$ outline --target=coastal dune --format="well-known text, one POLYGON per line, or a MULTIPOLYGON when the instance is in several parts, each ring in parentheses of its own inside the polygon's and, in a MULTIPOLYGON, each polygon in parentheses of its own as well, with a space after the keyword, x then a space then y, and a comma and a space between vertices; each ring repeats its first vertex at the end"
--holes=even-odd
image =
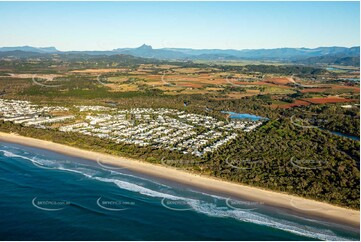
POLYGON ((6 133, 0 132, 0 141, 15 143, 28 146, 45 149, 76 157, 82 158, 95 161, 101 161, 101 163, 125 168, 131 171, 192 186, 201 189, 236 198, 244 199, 266 205, 289 210, 292 213, 303 215, 316 218, 335 223, 359 228, 360 224, 360 211, 336 206, 330 204, 277 192, 262 189, 229 182, 211 177, 203 176, 168 167, 148 163, 133 159, 109 155, 81 149, 47 141, 6 133))

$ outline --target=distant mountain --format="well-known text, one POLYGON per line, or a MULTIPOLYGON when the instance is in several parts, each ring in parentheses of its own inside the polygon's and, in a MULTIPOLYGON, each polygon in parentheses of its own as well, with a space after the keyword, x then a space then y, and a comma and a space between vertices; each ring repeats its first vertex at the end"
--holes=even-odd
POLYGON ((22 59, 26 60, 31 59, 36 59, 46 61, 50 61, 55 59, 63 61, 69 61, 73 62, 84 61, 90 61, 99 62, 99 66, 106 64, 103 63, 116 62, 121 65, 123 64, 126 66, 131 65, 148 64, 159 64, 164 63, 167 61, 157 59, 136 57, 131 55, 118 54, 108 55, 102 55, 98 53, 94 55, 92 55, 82 52, 68 52, 48 53, 44 53, 30 52, 15 50, 17 51, 12 51, 0 52, 0 61, 3 59, 10 59, 14 60, 18 59, 22 59))
POLYGON ((225 58, 230 59, 234 58, 243 59, 257 59, 280 60, 287 60, 320 56, 329 55, 338 55, 354 57, 356 56, 360 56, 360 47, 354 47, 350 48, 342 47, 320 47, 315 49, 303 48, 288 48, 266 49, 256 49, 234 50, 222 50, 216 49, 206 50, 181 49, 173 48, 168 50, 179 52, 190 55, 194 58, 200 57, 206 59, 218 59, 223 56, 225 58))
POLYGON ((251 60, 267 60, 290 61, 302 60, 313 57, 333 56, 342 57, 360 57, 360 47, 354 47, 350 48, 342 47, 321 47, 312 49, 308 48, 288 48, 266 49, 258 49, 234 50, 230 49, 226 50, 216 49, 198 49, 176 48, 153 49, 150 45, 142 45, 141 47, 133 48, 115 49, 113 52, 125 54, 146 58, 168 59, 207 60, 240 60, 244 59, 251 60))
POLYGON ((180 52, 178 51, 169 50, 165 49, 154 49, 149 45, 143 44, 143 45, 137 48, 123 48, 113 50, 113 52, 120 54, 125 54, 146 58, 167 59, 184 59, 188 57, 188 55, 180 52))
POLYGON ((338 64, 338 63, 357 66, 360 58, 360 46, 350 48, 344 47, 333 47, 305 48, 287 48, 265 49, 251 49, 237 50, 229 49, 225 50, 219 49, 201 49, 179 48, 168 48, 154 49, 149 45, 144 44, 137 48, 120 48, 108 51, 71 51, 65 52, 59 51, 54 47, 39 48, 27 46, 17 47, 6 47, 0 48, 0 53, 5 52, 8 54, 13 54, 17 57, 28 56, 35 56, 34 53, 49 54, 62 54, 85 55, 93 56, 129 55, 136 57, 157 59, 162 60, 266 60, 279 61, 303 64, 327 63, 338 64), (33 54, 27 54, 22 52, 30 52, 33 54), (14 51, 23 51, 21 52, 12 52, 14 51))
POLYGON ((311 57, 306 59, 295 61, 293 62, 296 64, 314 65, 318 64, 331 65, 352 66, 359 67, 360 65, 360 57, 355 57, 345 56, 347 57, 337 56, 328 55, 324 56, 316 57, 311 57))
POLYGON ((53 53, 60 52, 54 47, 45 47, 41 48, 28 46, 21 46, 17 47, 0 47, 0 52, 17 51, 31 52, 42 53, 53 53))
POLYGON ((17 50, 13 50, 11 51, 0 51, 0 57, 7 57, 24 58, 33 58, 42 57, 44 55, 50 55, 47 53, 43 53, 27 51, 17 50))

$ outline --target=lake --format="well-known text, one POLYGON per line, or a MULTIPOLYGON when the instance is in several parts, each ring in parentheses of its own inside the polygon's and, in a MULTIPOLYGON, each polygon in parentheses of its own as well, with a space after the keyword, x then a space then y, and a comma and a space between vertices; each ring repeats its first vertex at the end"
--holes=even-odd
POLYGON ((239 113, 227 111, 220 111, 223 113, 229 114, 231 119, 242 119, 255 121, 264 120, 268 120, 268 118, 263 117, 250 114, 244 113, 239 113))

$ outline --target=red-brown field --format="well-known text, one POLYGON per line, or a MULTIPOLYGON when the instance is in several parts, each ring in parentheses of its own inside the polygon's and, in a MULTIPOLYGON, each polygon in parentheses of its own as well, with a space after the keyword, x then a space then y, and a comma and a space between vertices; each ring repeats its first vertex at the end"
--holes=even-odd
POLYGON ((307 88, 309 89, 304 89, 299 92, 306 93, 320 93, 324 92, 328 90, 330 90, 330 88, 307 88))
POLYGON ((292 89, 292 87, 288 86, 280 85, 264 81, 247 82, 244 82, 236 81, 232 83, 236 85, 253 86, 262 86, 275 87, 285 89, 292 89))
POLYGON ((341 90, 345 90, 351 92, 359 93, 360 92, 360 88, 356 86, 338 85, 324 84, 320 84, 310 88, 306 88, 300 91, 304 93, 311 92, 321 92, 329 90, 336 90, 334 91, 341 90))
POLYGON ((202 88, 203 86, 204 85, 193 83, 178 83, 177 85, 179 86, 193 88, 202 88))
POLYGON ((353 102, 357 102, 359 100, 353 99, 349 99, 337 97, 328 97, 324 98, 306 98, 302 100, 309 102, 313 104, 317 104, 334 103, 353 102))
POLYGON ((348 89, 352 91, 353 92, 358 93, 360 92, 360 88, 359 87, 349 86, 335 85, 330 86, 332 89, 337 90, 344 89, 348 89))
POLYGON ((278 85, 285 85, 290 83, 294 83, 293 79, 291 78, 284 77, 282 78, 268 78, 264 80, 264 82, 271 83, 278 85))
POLYGON ((272 104, 271 107, 274 108, 290 108, 300 106, 306 106, 311 104, 312 103, 305 101, 296 99, 294 103, 284 104, 272 104))

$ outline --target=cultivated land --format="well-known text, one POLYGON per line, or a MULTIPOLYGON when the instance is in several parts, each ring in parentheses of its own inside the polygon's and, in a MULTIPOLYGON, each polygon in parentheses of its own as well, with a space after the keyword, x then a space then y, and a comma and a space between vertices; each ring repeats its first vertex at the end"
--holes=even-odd
POLYGON ((26 58, 0 57, 0 130, 56 142, 80 148, 176 167, 199 174, 220 178, 225 180, 292 194, 359 210, 359 141, 335 135, 331 131, 359 137, 359 68, 349 68, 328 70, 323 66, 303 66, 276 64, 259 65, 227 63, 201 63, 144 59, 125 55, 103 56, 80 55, 76 56, 55 54, 50 57, 26 58), (247 119, 237 120, 221 111, 253 114, 266 118, 256 121, 247 119))

